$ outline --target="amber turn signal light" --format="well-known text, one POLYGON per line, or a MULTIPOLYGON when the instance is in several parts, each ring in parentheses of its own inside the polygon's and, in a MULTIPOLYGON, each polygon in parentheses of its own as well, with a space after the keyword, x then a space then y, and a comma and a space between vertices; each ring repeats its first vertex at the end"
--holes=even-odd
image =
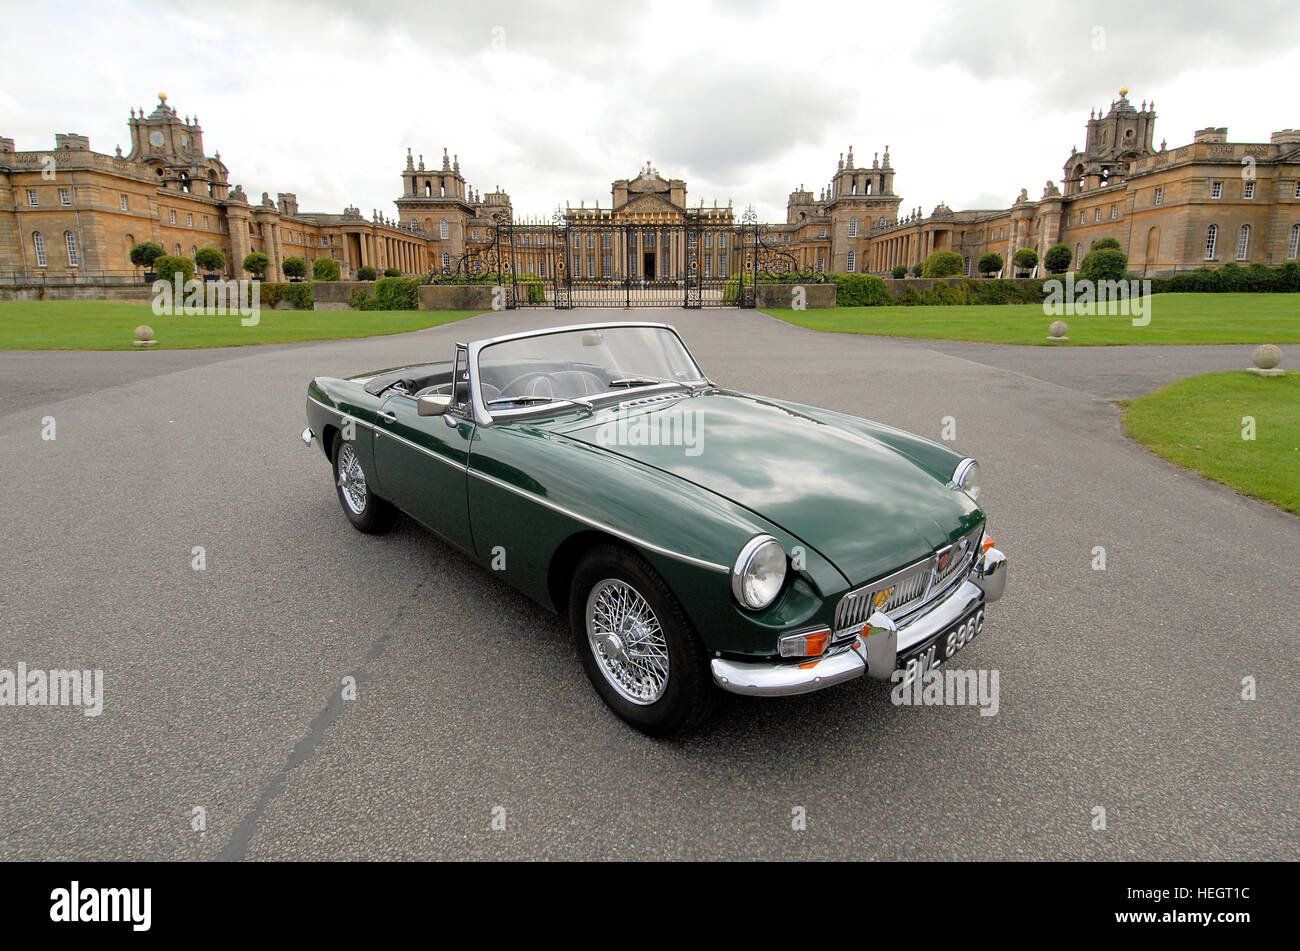
POLYGON ((828 628, 782 637, 779 643, 779 654, 783 657, 820 657, 830 644, 831 633, 828 628))

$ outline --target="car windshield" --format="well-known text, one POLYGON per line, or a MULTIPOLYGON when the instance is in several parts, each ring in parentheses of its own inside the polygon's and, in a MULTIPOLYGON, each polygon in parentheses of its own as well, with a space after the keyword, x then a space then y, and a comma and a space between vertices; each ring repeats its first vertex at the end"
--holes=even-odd
POLYGON ((633 326, 611 326, 552 332, 486 345, 479 354, 478 375, 483 402, 494 410, 507 410, 559 401, 589 402, 592 398, 639 388, 666 384, 691 385, 704 382, 703 375, 673 330, 661 327, 633 326))

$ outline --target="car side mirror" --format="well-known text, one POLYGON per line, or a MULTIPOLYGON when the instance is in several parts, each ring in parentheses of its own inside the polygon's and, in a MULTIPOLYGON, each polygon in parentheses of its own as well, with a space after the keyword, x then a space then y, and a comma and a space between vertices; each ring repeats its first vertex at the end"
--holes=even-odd
POLYGON ((417 411, 419 416, 442 416, 447 412, 452 400, 450 395, 428 395, 419 398, 417 402, 417 411))

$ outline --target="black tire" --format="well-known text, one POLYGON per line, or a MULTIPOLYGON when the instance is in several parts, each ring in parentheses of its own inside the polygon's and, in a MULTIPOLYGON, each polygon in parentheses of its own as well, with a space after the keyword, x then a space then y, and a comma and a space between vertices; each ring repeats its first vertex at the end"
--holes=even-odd
POLYGON ((389 530, 395 521, 396 510, 390 503, 374 494, 370 489, 371 482, 370 473, 366 472, 352 445, 343 440, 340 433, 336 432, 331 449, 331 458, 336 492, 341 507, 349 522, 359 531, 369 534, 380 534, 389 530), (345 448, 352 454, 351 460, 355 460, 356 467, 362 474, 361 496, 363 500, 361 505, 345 488, 340 472, 345 448))
POLYGON ((599 695, 614 712, 633 727, 651 736, 678 736, 693 730, 707 719, 716 696, 707 654, 683 609, 663 579, 635 551, 613 545, 603 545, 588 552, 572 575, 569 596, 569 622, 585 672, 599 695), (635 703, 624 697, 609 681, 587 634, 588 599, 596 587, 611 579, 631 587, 652 609, 667 648, 668 666, 667 681, 657 699, 648 703, 635 703))

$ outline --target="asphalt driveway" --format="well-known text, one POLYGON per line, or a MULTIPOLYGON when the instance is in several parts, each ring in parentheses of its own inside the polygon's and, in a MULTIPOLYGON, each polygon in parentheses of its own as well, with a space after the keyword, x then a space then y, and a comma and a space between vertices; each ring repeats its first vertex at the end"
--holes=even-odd
POLYGON ((445 354, 453 341, 532 326, 624 317, 621 311, 496 313, 401 337, 177 353, 0 353, 0 482, 7 488, 0 570, 0 667, 103 669, 104 713, 90 718, 71 708, 0 707, 0 858, 797 858, 1294 859, 1300 845, 1295 591, 1300 590, 1300 520, 1174 469, 1121 437, 1112 398, 1132 396, 1182 375, 1248 365, 1250 347, 1022 349, 820 334, 751 311, 655 313, 678 327, 706 370, 722 384, 861 414, 937 439, 951 416, 959 449, 982 460, 991 531, 1011 560, 1009 586, 961 664, 1000 672, 999 713, 985 717, 974 707, 894 707, 886 685, 863 681, 787 700, 727 699, 710 727, 678 743, 647 740, 608 713, 587 683, 562 623, 407 521, 383 538, 358 535, 340 515, 324 456, 299 442, 307 380, 445 354), (340 700, 342 678, 357 679, 357 699, 340 700), (1255 678, 1257 699, 1242 700, 1243 678, 1255 678), (55 417, 57 438, 41 439, 44 417, 55 417), (192 570, 193 548, 203 546, 207 570, 192 570), (806 810, 807 829, 791 828, 795 808, 806 810))

